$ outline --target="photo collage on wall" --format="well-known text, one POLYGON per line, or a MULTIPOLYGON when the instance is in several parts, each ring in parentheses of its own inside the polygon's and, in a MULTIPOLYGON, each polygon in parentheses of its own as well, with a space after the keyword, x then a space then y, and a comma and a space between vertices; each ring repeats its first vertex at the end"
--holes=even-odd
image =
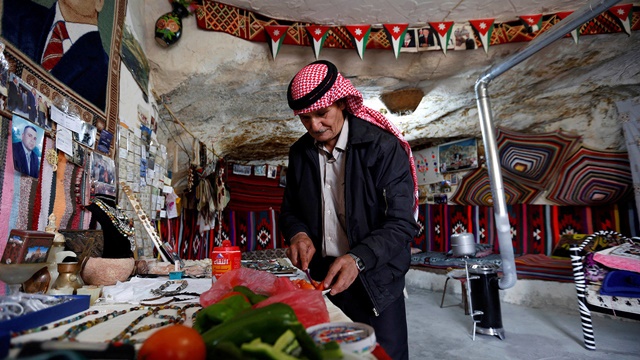
POLYGON ((479 160, 477 139, 472 138, 455 141, 413 152, 418 180, 419 190, 419 202, 422 203, 446 204, 451 196, 455 191, 463 176, 467 171, 477 168, 479 160))
MULTIPOLYGON (((442 50, 440 39, 436 30, 429 25, 419 28, 409 28, 405 34, 404 41, 401 45, 401 52, 412 52, 442 50)), ((469 50, 478 48, 478 44, 475 37, 473 27, 469 24, 459 24, 457 23, 452 25, 451 31, 447 45, 447 50, 469 50)))

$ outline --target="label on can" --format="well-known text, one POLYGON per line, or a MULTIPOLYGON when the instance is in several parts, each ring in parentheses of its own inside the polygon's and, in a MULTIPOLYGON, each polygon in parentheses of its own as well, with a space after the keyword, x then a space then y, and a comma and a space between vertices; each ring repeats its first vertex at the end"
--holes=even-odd
POLYGON ((241 268, 241 253, 239 247, 231 245, 230 241, 225 240, 221 247, 215 247, 212 253, 212 273, 216 279, 220 277, 225 273, 231 270, 241 268))

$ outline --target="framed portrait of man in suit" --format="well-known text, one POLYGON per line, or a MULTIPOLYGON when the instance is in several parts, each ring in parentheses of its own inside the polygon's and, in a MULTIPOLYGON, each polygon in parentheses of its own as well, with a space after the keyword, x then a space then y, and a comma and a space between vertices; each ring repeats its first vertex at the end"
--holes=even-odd
POLYGON ((12 69, 19 69, 16 75, 39 89, 55 103, 69 97, 72 101, 70 109, 78 113, 83 120, 104 123, 109 131, 114 131, 117 120, 117 88, 110 85, 119 83, 119 63, 113 64, 109 59, 118 57, 122 40, 121 32, 114 31, 122 26, 126 12, 126 0, 4 0, 1 10, 1 32, 2 40, 7 43, 7 51, 12 69))
POLYGON ((36 178, 39 177, 42 156, 44 136, 44 129, 41 128, 21 117, 15 114, 12 119, 12 145, 14 169, 22 174, 36 178))

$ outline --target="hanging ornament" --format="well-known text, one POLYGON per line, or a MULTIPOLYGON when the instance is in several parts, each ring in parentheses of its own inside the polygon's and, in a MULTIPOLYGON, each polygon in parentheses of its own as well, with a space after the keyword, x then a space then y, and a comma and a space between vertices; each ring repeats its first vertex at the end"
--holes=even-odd
POLYGON ((357 25, 349 25, 345 26, 352 38, 352 40, 356 48, 361 59, 363 59, 366 46, 371 29, 371 25, 365 24, 361 24, 357 25))
MULTIPOLYGON (((571 33, 570 33, 573 39, 575 44, 578 44, 579 32, 579 28, 572 30, 571 33)), ((555 14, 561 19, 559 20, 563 20, 567 17, 573 13, 573 11, 565 11, 563 12, 559 12, 555 14)))
POLYGON ((633 4, 627 4, 623 5, 619 5, 611 7, 608 11, 611 13, 619 20, 624 31, 626 33, 630 36, 631 34, 631 24, 633 4))
POLYGON ((56 149, 48 149, 45 153, 45 158, 47 161, 52 167, 52 171, 55 172, 57 171, 58 154, 56 149))
POLYGON ((383 24, 384 27, 388 35, 391 40, 392 46, 396 59, 398 58, 403 41, 408 28, 408 24, 383 24))
POLYGON ((487 54, 489 46, 492 34, 494 27, 494 23, 495 19, 490 18, 488 19, 484 19, 470 20, 470 24, 476 31, 479 36, 484 49, 487 54))
POLYGON ((441 48, 446 56, 446 51, 448 46, 451 35, 453 23, 455 22, 451 21, 447 21, 443 22, 430 22, 429 25, 436 31, 441 48))
POLYGON ((310 42, 312 43, 316 60, 319 58, 319 54, 322 47, 327 37, 330 26, 310 25, 305 27, 310 37, 310 42))
POLYGON ((182 18, 183 18, 189 15, 189 9, 184 5, 192 2, 190 1, 178 1, 176 0, 171 2, 173 9, 172 11, 161 16, 157 19, 155 27, 155 39, 158 44, 163 47, 168 47, 176 43, 180 38, 182 34, 182 18))
POLYGON ((264 27, 267 34, 270 39, 269 44, 271 51, 274 61, 276 57, 285 38, 286 33, 288 29, 288 26, 282 25, 270 25, 264 27))

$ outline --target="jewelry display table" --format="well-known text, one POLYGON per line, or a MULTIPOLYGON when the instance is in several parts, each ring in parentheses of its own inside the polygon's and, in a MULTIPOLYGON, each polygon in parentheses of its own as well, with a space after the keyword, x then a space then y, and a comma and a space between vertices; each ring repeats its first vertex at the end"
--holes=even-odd
MULTIPOLYGON (((135 277, 126 282, 103 287, 103 297, 87 310, 45 325, 19 333, 11 339, 12 347, 8 358, 16 358, 22 344, 31 341, 45 341, 49 340, 66 341, 72 340, 84 343, 103 343, 117 341, 131 342, 138 350, 144 340, 157 329, 176 321, 188 326, 192 326, 194 314, 201 308, 198 294, 209 290, 212 284, 212 278, 171 280, 166 277, 150 278, 135 277)), ((331 322, 348 322, 352 321, 345 314, 325 297, 331 322)), ((371 356, 363 359, 376 359, 371 356)), ((349 355, 346 359, 355 359, 349 355)))

